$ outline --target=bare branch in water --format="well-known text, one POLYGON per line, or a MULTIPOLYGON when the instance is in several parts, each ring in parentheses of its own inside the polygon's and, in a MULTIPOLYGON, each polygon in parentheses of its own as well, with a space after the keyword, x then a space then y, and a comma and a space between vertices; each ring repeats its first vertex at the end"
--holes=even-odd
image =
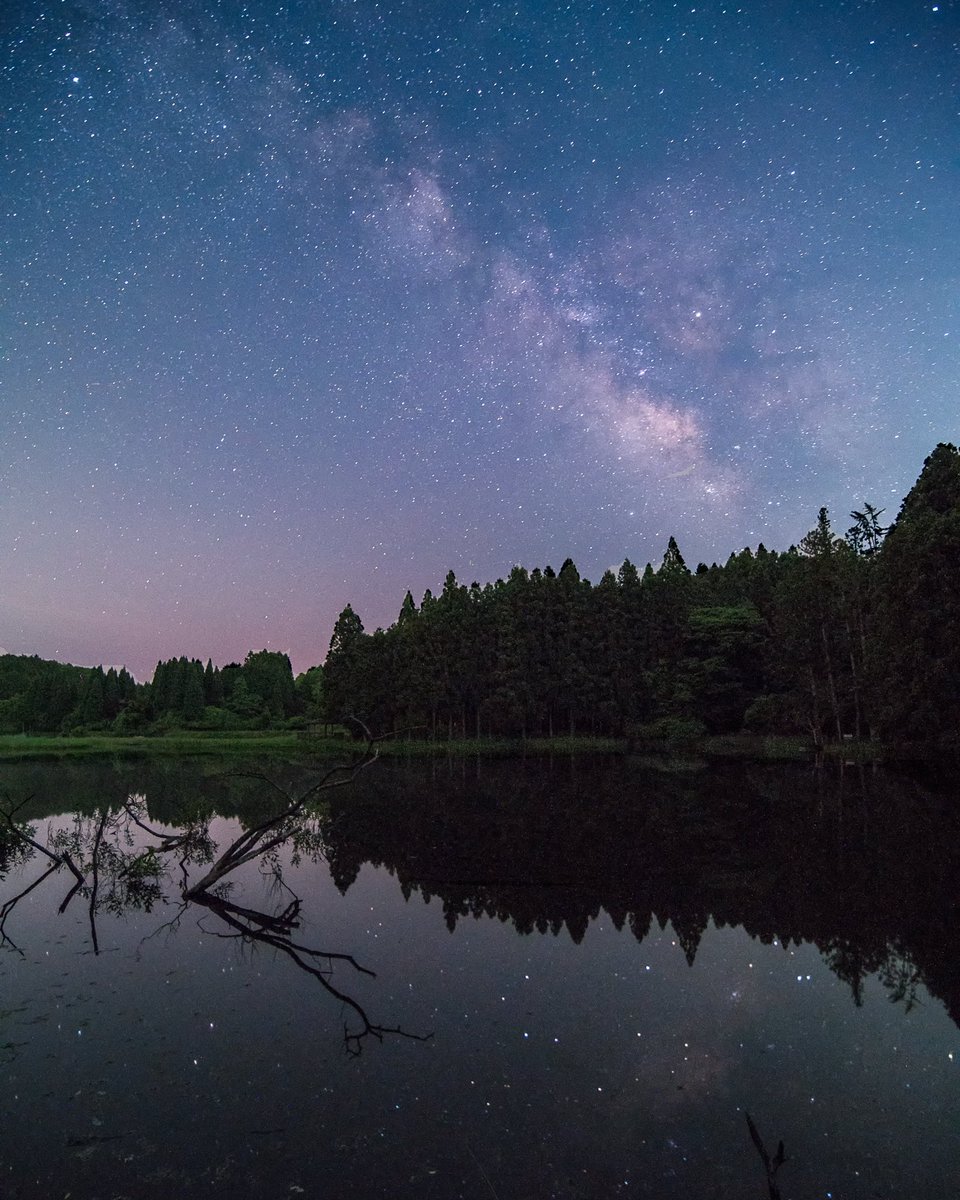
MULTIPOLYGON (((272 915, 240 907, 206 891, 190 897, 192 902, 202 905, 217 916, 234 932, 230 934, 211 933, 218 937, 236 937, 248 942, 267 945, 285 954, 302 970, 315 978, 326 991, 355 1013, 360 1023, 359 1029, 352 1030, 344 1023, 344 1043, 347 1054, 359 1057, 364 1039, 371 1036, 380 1041, 388 1034, 418 1041, 429 1041, 434 1034, 419 1035, 407 1032, 398 1026, 388 1027, 374 1023, 359 1002, 334 986, 328 978, 333 961, 345 962, 364 975, 375 977, 375 973, 359 964, 351 955, 312 948, 293 942, 288 935, 279 931, 286 921, 289 925, 291 909, 299 910, 299 900, 294 900, 282 914, 272 915), (326 970, 315 964, 321 959, 331 965, 326 970)), ((291 927, 298 927, 295 920, 291 927)))
POLYGON ((59 869, 59 863, 54 862, 42 875, 21 892, 4 903, 0 909, 0 944, 7 944, 23 956, 23 951, 5 934, 5 924, 9 915, 15 908, 18 903, 59 869))
POLYGON ((781 1200, 781 1195, 775 1178, 778 1170, 786 1160, 783 1140, 779 1142, 776 1154, 772 1160, 749 1113, 745 1112, 746 1119, 751 1139, 764 1165, 767 1180, 769 1200, 781 1200))
POLYGON ((338 764, 328 770, 320 779, 299 796, 295 798, 272 779, 259 773, 245 772, 232 772, 233 777, 252 778, 263 782, 279 793, 286 802, 285 807, 259 824, 245 831, 227 847, 204 877, 183 893, 187 899, 196 899, 241 865, 263 856, 288 841, 295 831, 293 821, 303 810, 308 801, 320 793, 351 783, 361 771, 372 764, 379 756, 377 743, 395 735, 393 733, 374 737, 361 722, 357 722, 364 729, 367 739, 363 755, 355 763, 338 764))
POLYGON ((127 802, 123 807, 131 821, 143 831, 160 840, 160 844, 152 848, 157 852, 167 852, 181 847, 189 835, 189 830, 179 834, 169 834, 152 828, 143 822, 127 802))
POLYGON ((44 855, 52 864, 51 868, 33 885, 20 895, 4 905, 2 912, 4 921, 18 901, 30 892, 33 888, 65 864, 77 880, 62 902, 58 911, 62 913, 85 882, 85 878, 68 852, 58 854, 32 837, 23 827, 14 822, 13 816, 27 805, 32 798, 31 794, 18 803, 11 805, 9 795, 5 793, 6 804, 0 807, 0 816, 13 835, 44 855))
POLYGON ((0 808, 0 818, 19 840, 45 856, 51 865, 37 880, 0 908, 0 942, 19 950, 3 931, 6 919, 20 901, 65 865, 76 880, 58 910, 62 913, 87 880, 77 861, 89 872, 88 915, 94 954, 100 953, 96 915, 105 908, 116 912, 149 890, 148 902, 162 898, 155 876, 172 874, 174 861, 158 862, 157 854, 176 851, 182 882, 176 915, 149 936, 177 927, 190 904, 200 905, 222 922, 227 931, 206 930, 213 936, 268 946, 286 956, 353 1014, 342 1027, 345 1051, 358 1057, 367 1037, 382 1041, 387 1034, 423 1042, 434 1036, 408 1033, 399 1026, 385 1026, 372 1021, 360 1002, 330 982, 335 963, 341 963, 372 979, 376 973, 358 963, 351 954, 323 950, 293 940, 300 925, 301 901, 284 883, 277 863, 273 867, 277 890, 284 888, 290 897, 283 896, 275 912, 264 912, 232 902, 226 895, 225 877, 247 862, 261 860, 285 843, 314 836, 303 821, 305 805, 322 792, 347 785, 378 758, 377 739, 357 720, 367 739, 364 749, 354 762, 336 764, 297 797, 265 775, 239 772, 233 774, 262 781, 283 798, 282 807, 265 820, 239 834, 217 858, 207 821, 197 820, 176 834, 154 828, 145 820, 143 807, 124 803, 116 820, 106 807, 88 822, 78 817, 73 829, 52 834, 46 847, 13 820, 28 801, 0 808), (189 864, 213 863, 197 884, 189 885, 189 864), (130 827, 135 826, 156 842, 145 849, 136 846, 130 827))

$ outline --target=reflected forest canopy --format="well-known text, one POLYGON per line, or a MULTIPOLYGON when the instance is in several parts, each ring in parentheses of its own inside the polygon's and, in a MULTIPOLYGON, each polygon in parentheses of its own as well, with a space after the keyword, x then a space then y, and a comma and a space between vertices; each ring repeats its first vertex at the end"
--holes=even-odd
POLYGON ((741 733, 800 736, 817 747, 831 741, 874 740, 899 756, 960 750, 960 454, 953 444, 937 445, 889 528, 882 510, 864 503, 844 536, 837 535, 825 508, 806 537, 785 552, 744 549, 721 564, 689 569, 672 537, 659 567, 639 570, 628 560, 592 585, 568 559, 558 571, 515 567, 506 580, 466 587, 450 572, 438 596, 427 591, 419 606, 408 592, 394 625, 368 634, 351 605, 337 619, 326 662, 294 678, 287 655, 262 650, 222 669, 184 658, 158 663, 151 684, 137 684, 126 671, 80 668, 9 655, 0 657, 0 733, 163 733, 170 730, 303 729, 357 718, 376 733, 401 727, 432 738, 582 734, 655 741, 741 733))
MULTIPOLYGON (((50 807, 6 798, 0 820, 0 874, 23 873, 22 884, 0 909, 0 938, 9 949, 18 949, 17 908, 24 898, 56 876, 68 885, 50 903, 86 905, 93 948, 98 948, 97 920, 135 909, 165 914, 157 929, 177 926, 187 909, 199 907, 218 921, 217 936, 270 947, 296 965, 345 1006, 344 1046, 354 1054, 371 1035, 429 1036, 378 1023, 330 975, 332 967, 364 971, 348 952, 320 950, 296 941, 301 902, 284 883, 284 862, 324 864, 341 893, 349 891, 364 864, 387 868, 408 901, 438 902, 451 933, 462 920, 486 918, 512 924, 520 935, 563 936, 579 942, 602 915, 640 941, 669 924, 691 968, 707 926, 738 927, 765 944, 813 944, 860 1005, 867 977, 878 976, 892 1001, 911 1007, 924 986, 960 1026, 960 916, 956 900, 960 837, 952 796, 877 770, 740 767, 662 771, 632 759, 512 763, 475 760, 404 766, 382 762, 370 773, 370 751, 306 787, 288 788, 258 773, 233 772, 207 777, 180 764, 105 764, 95 773, 84 763, 90 795, 74 797, 77 815, 44 836, 37 829, 50 807), (243 867, 249 865, 275 879, 277 903, 268 913, 243 904, 243 867), (218 841, 210 826, 216 812, 234 819, 236 836, 218 841), (31 857, 43 871, 25 871, 31 857)), ((22 788, 44 768, 24 766, 12 777, 22 788)))
POLYGON ((366 861, 391 870, 406 896, 439 901, 451 932, 462 919, 486 917, 512 923, 520 934, 567 934, 577 943, 603 913, 642 942, 654 927, 670 924, 691 967, 707 925, 740 927, 764 944, 814 944, 860 1005, 867 976, 879 975, 892 1000, 911 1005, 921 983, 942 1001, 960 1026, 960 921, 955 884, 960 866, 960 835, 953 796, 877 771, 713 767, 708 771, 653 771, 628 758, 595 771, 582 764, 545 771, 542 764, 476 764, 473 768, 437 767, 426 790, 417 771, 401 768, 367 779, 360 796, 331 801, 326 850, 334 881, 345 891, 366 861))

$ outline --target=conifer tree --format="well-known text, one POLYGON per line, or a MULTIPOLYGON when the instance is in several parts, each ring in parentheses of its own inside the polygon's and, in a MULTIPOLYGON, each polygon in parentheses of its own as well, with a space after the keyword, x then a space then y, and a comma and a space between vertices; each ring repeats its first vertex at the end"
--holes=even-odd
POLYGON ((204 671, 203 688, 205 705, 221 707, 224 701, 224 695, 222 679, 219 669, 213 667, 212 660, 208 658, 204 671))
POLYGON ((351 716, 364 720, 366 716, 362 680, 365 636, 361 620, 349 604, 341 612, 335 624, 324 669, 325 691, 328 719, 335 721, 342 721, 351 716))
POLYGON ((203 669, 198 659, 188 664, 185 673, 184 682, 183 699, 181 703, 180 714, 184 720, 190 722, 203 718, 204 707, 203 669))
POLYGON ((876 611, 870 649, 871 665, 883 739, 891 742, 926 743, 955 751, 960 749, 960 453, 953 444, 940 443, 925 461, 920 476, 907 496, 878 556, 876 611))
POLYGON ((104 685, 105 679, 102 665, 90 671, 83 694, 80 711, 80 719, 84 725, 95 725, 104 719, 104 685))
POLYGON ((103 715, 106 719, 113 720, 119 712, 120 706, 120 688, 118 674, 116 668, 112 667, 105 673, 103 689, 103 715))

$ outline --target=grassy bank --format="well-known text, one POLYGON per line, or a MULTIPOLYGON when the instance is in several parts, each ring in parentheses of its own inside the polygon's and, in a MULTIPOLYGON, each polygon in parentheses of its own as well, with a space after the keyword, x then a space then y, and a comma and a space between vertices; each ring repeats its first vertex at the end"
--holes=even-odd
MULTIPOLYGON (((57 759, 100 756, 263 756, 343 758, 362 750, 364 743, 342 738, 303 737, 289 732, 181 732, 152 737, 96 735, 77 737, 14 735, 0 736, 0 760, 57 759)), ((514 757, 526 754, 615 754, 627 751, 627 743, 616 739, 555 737, 551 739, 461 739, 438 741, 400 739, 379 743, 381 757, 408 759, 473 756, 514 757)))
MULTIPOLYGON (((293 732, 245 731, 219 732, 181 731, 153 737, 94 735, 75 737, 15 735, 0 736, 0 761, 70 759, 99 756, 124 757, 161 756, 226 756, 304 758, 342 758, 361 748, 361 744, 341 738, 304 737, 293 732)), ((730 735, 683 741, 569 737, 522 739, 493 738, 438 741, 399 739, 380 743, 381 757, 393 759, 425 759, 441 757, 513 757, 563 755, 632 754, 658 756, 691 755, 713 760, 792 761, 808 760, 813 752, 809 742, 801 738, 730 735)), ((878 747, 845 745, 827 749, 833 756, 858 759, 879 757, 878 747)))
MULTIPOLYGON (((14 735, 0 736, 0 760, 52 759, 104 756, 118 757, 210 755, 219 756, 234 754, 250 755, 295 754, 305 745, 292 733, 220 733, 184 732, 154 737, 96 735, 77 737, 14 735)), ((344 741, 322 743, 331 748, 331 753, 343 753, 344 741)))

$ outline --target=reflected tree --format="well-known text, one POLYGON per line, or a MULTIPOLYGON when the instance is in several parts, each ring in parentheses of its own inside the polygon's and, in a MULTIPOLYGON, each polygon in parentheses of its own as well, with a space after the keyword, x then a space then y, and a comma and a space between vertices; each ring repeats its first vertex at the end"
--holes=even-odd
POLYGON ((67 849, 56 851, 34 839, 32 827, 16 823, 15 818, 33 799, 29 795, 18 803, 12 802, 9 796, 5 796, 5 801, 0 811, 7 839, 18 840, 24 848, 22 855, 24 862, 33 856, 30 851, 41 854, 50 862, 47 870, 22 891, 0 906, 0 944, 14 945, 6 934, 5 928, 8 917, 23 899, 65 866, 74 875, 74 882, 57 910, 62 914, 78 891, 85 884, 85 878, 67 849))
POLYGON ((86 902, 94 954, 101 952, 96 918, 103 913, 117 916, 133 908, 148 912, 169 902, 171 877, 179 877, 177 912, 161 928, 175 928, 192 905, 215 917, 222 928, 200 923, 210 936, 271 947, 309 975, 351 1014, 342 1027, 345 1051, 358 1057, 366 1041, 391 1035, 427 1041, 433 1034, 415 1034, 373 1021, 359 1001, 330 981, 335 964, 344 964, 362 976, 375 977, 375 972, 359 964, 352 955, 311 946, 295 939, 301 920, 301 901, 284 882, 280 851, 286 847, 292 862, 326 857, 326 846, 313 803, 327 791, 347 785, 378 758, 378 740, 367 734, 366 748, 350 762, 336 766, 295 796, 264 774, 246 772, 233 775, 259 781, 273 799, 265 816, 222 847, 210 830, 210 817, 198 817, 177 828, 157 828, 149 822, 145 798, 133 795, 118 809, 102 808, 92 815, 77 815, 66 828, 50 831, 45 842, 36 837, 34 829, 18 818, 33 797, 13 803, 8 795, 0 806, 0 851, 5 859, 22 865, 38 854, 49 864, 39 876, 0 907, 0 943, 22 954, 7 932, 7 921, 22 900, 64 869, 74 877, 57 911, 63 913, 77 896, 86 902), (233 896, 235 871, 248 864, 256 864, 262 872, 271 874, 285 898, 274 912, 241 905, 233 896))
POLYGON ((916 782, 904 793, 903 780, 875 773, 741 770, 702 773, 664 773, 630 761, 576 774, 532 760, 528 765, 487 763, 475 776, 434 774, 428 788, 418 773, 369 776, 363 791, 342 804, 333 796, 324 832, 333 878, 346 891, 365 861, 392 872, 404 897, 436 902, 450 931, 472 918, 510 921, 519 934, 566 934, 577 941, 601 913, 641 942, 672 924, 679 948, 692 966, 708 926, 742 927, 762 944, 790 947, 812 942, 860 1005, 868 979, 878 980, 893 1000, 908 1007, 932 989, 960 1025, 960 974, 956 966, 956 882, 960 861, 960 821, 949 789, 941 795, 916 782))
POLYGON ((879 969, 879 979, 888 992, 888 998, 892 1004, 904 1004, 904 1012, 909 1013, 915 1006, 923 1004, 918 995, 922 984, 921 972, 902 951, 891 945, 886 962, 879 969))
POLYGON ((775 1178, 780 1168, 786 1160, 783 1141, 779 1141, 776 1153, 772 1158, 767 1150, 749 1113, 745 1113, 746 1120, 751 1139, 764 1165, 767 1180, 769 1200, 781 1200, 781 1193, 775 1178))

